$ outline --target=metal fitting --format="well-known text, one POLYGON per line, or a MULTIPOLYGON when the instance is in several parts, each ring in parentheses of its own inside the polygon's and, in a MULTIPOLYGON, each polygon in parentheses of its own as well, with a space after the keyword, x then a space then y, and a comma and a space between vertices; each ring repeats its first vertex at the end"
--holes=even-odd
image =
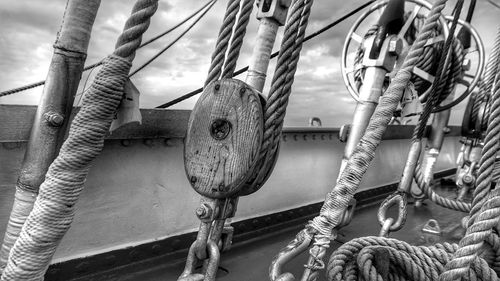
POLYGON ((462 69, 463 71, 467 71, 471 69, 471 60, 467 58, 466 57, 463 61, 462 65, 462 69))
POLYGON ((396 37, 394 37, 389 40, 388 49, 389 54, 396 56, 399 56, 401 53, 403 49, 403 43, 401 39, 396 37))
POLYGON ((43 115, 45 120, 47 121, 50 126, 56 127, 60 127, 64 122, 64 116, 56 112, 52 111, 48 111, 43 115))
POLYGON ((211 217, 213 212, 211 207, 207 204, 206 203, 202 203, 196 210, 196 213, 197 217, 201 220, 203 219, 207 219, 211 217))
POLYGON ((259 9, 257 13, 257 19, 268 18, 274 19, 280 26, 284 25, 286 20, 288 9, 291 3, 291 0, 261 0, 259 4, 259 9))

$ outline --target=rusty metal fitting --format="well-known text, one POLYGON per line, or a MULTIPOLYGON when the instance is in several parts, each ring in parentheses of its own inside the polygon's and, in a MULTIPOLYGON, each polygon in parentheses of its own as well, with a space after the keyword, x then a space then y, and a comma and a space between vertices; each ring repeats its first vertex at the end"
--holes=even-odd
POLYGON ((47 121, 50 126, 57 127, 61 127, 64 122, 64 116, 59 113, 52 111, 48 111, 43 115, 45 120, 47 121))
POLYGON ((290 6, 292 0, 261 0, 259 3, 259 8, 257 14, 257 19, 268 18, 274 19, 281 27, 285 24, 289 6, 290 6))

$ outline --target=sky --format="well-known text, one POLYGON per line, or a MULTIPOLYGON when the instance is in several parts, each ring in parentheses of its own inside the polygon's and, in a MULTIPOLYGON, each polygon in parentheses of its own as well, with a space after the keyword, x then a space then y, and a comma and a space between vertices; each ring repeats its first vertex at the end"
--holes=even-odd
MULTIPOLYGON (((359 13, 305 44, 300 59, 284 126, 307 126, 310 117, 315 116, 321 118, 323 125, 338 127, 351 121, 355 103, 348 93, 341 76, 340 65, 341 49, 348 31, 360 13, 359 13)), ((45 79, 52 55, 54 42, 61 23, 66 0, 18 0, 0 2, 0 91, 6 90, 45 79)), ((227 0, 219 0, 213 8, 187 35, 150 65, 134 76, 132 80, 141 93, 140 105, 144 108, 152 108, 202 86, 207 74, 211 56, 222 20, 227 0)), ((134 0, 102 0, 93 29, 86 64, 97 62, 112 52, 116 41, 132 8, 134 0)), ((209 0, 160 0, 158 10, 152 19, 150 28, 144 36, 146 40, 166 30, 182 20, 209 0)), ((336 1, 317 1, 313 6, 306 34, 310 34, 362 4, 366 0, 336 1)), ((479 0, 472 23, 482 38, 488 54, 492 47, 493 41, 500 24, 500 11, 484 0, 479 0)), ((173 40, 187 25, 177 31, 138 51, 132 69, 140 65, 173 40)), ((254 10, 238 63, 238 68, 244 66, 249 62, 258 25, 254 10)), ((37 88, 0 99, 0 104, 37 104, 43 88, 37 88)), ((84 73, 76 99, 78 101, 84 88, 89 86, 96 71, 84 73)), ((460 124, 464 101, 453 111, 451 124, 460 124)), ((174 105, 173 109, 191 109, 196 101, 196 97, 174 105)), ((275 65, 272 61, 269 68, 265 94, 269 86, 275 65)), ((278 50, 284 28, 280 28, 274 49, 278 50)), ((456 0, 450 0, 445 11, 449 14, 456 0)), ((244 80, 245 74, 236 77, 244 80)))

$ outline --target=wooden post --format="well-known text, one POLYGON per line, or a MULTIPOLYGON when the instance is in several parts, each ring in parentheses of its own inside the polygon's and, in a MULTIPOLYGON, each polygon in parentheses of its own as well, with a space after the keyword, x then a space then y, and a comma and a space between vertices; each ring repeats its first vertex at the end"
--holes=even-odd
POLYGON ((41 99, 38 107, 16 187, 16 192, 13 207, 0 252, 0 276, 5 266, 10 250, 17 239, 24 222, 31 211, 40 186, 44 179, 48 168, 56 156, 64 137, 75 96, 81 77, 86 57, 92 27, 100 4, 100 0, 68 0, 63 18, 62 25, 54 45, 54 52, 41 99))

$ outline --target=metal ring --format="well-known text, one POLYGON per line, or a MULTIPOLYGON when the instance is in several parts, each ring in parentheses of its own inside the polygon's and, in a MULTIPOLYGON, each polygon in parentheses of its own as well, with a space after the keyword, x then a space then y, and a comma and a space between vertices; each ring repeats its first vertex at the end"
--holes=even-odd
POLYGON ((379 234, 380 237, 385 237, 387 238, 389 234, 391 228, 394 222, 394 219, 392 218, 387 218, 382 225, 382 227, 379 234))
POLYGON ((392 194, 384 200, 380 207, 377 215, 380 225, 383 226, 387 219, 386 214, 388 209, 393 205, 398 204, 398 217, 394 224, 391 224, 390 231, 395 231, 400 230, 403 226, 406 220, 407 214, 407 195, 403 192, 397 191, 392 194))

